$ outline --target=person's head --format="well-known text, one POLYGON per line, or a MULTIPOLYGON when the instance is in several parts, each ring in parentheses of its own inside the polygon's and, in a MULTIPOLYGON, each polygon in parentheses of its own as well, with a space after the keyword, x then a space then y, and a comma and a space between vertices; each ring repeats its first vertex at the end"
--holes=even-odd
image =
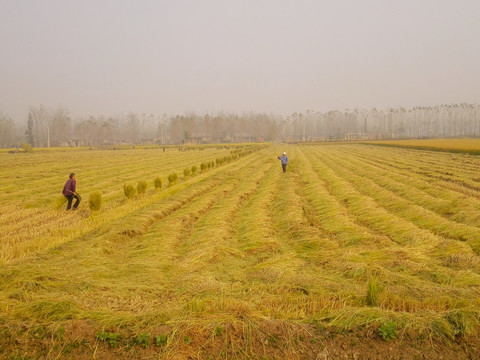
POLYGON ((69 176, 70 180, 71 179, 75 177, 75 173, 71 173, 69 176))
POLYGON ((283 152, 283 155, 286 156, 288 154, 285 152, 283 152))

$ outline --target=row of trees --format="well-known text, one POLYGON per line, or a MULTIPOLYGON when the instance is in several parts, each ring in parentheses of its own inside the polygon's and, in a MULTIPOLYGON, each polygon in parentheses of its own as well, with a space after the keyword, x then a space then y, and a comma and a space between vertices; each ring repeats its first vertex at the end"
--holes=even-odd
POLYGON ((308 110, 304 113, 294 113, 285 117, 273 114, 257 113, 232 114, 226 113, 198 115, 194 113, 172 116, 162 115, 127 113, 120 116, 93 116, 72 120, 68 110, 64 108, 51 109, 41 106, 31 108, 25 127, 16 127, 13 121, 6 115, 0 113, 0 147, 9 147, 25 141, 35 147, 66 146, 95 146, 119 144, 171 144, 278 141, 318 141, 374 139, 423 138, 470 136, 480 137, 480 106, 476 104, 455 104, 431 107, 395 108, 384 110, 371 109, 333 110, 325 113, 308 110))
POLYGON ((16 127, 14 122, 11 118, 6 115, 2 113, 0 113, 0 147, 8 147, 12 145, 16 136, 16 127))

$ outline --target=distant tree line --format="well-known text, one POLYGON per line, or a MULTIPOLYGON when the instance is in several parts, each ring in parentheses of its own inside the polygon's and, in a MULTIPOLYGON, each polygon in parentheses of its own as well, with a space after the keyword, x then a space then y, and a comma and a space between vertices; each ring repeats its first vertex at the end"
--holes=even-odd
POLYGON ((333 110, 325 113, 309 110, 285 116, 254 112, 240 114, 222 113, 201 115, 193 113, 173 116, 148 114, 127 113, 120 116, 90 116, 86 118, 72 119, 67 109, 61 108, 31 107, 25 126, 17 126, 7 115, 0 113, 0 147, 11 147, 25 141, 35 147, 66 146, 96 146, 122 144, 138 145, 143 144, 181 144, 276 141, 325 141, 377 139, 428 138, 470 136, 480 138, 480 104, 454 104, 431 107, 393 108, 382 110, 373 109, 333 110))
POLYGON ((16 127, 14 122, 11 118, 4 114, 0 112, 0 147, 11 147, 15 143, 16 131, 16 127))

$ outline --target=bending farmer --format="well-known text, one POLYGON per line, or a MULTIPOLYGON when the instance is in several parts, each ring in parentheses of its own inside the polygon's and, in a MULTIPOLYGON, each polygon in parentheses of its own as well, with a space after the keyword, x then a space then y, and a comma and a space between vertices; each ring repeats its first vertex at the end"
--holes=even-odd
POLYGON ((70 210, 72 207, 72 202, 75 197, 76 201, 73 206, 73 210, 76 210, 81 200, 81 199, 80 195, 76 192, 76 184, 75 173, 70 173, 69 178, 65 184, 62 193, 66 198, 68 202, 67 206, 67 210, 70 210))
POLYGON ((286 172, 286 168, 288 163, 288 159, 286 155, 287 155, 286 152, 282 152, 284 153, 280 156, 278 156, 278 159, 281 160, 282 168, 284 173, 286 172))

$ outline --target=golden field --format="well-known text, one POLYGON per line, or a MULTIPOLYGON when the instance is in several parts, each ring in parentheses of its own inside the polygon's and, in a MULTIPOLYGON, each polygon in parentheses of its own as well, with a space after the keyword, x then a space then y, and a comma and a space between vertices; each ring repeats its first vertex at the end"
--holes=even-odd
POLYGON ((480 154, 480 139, 476 138, 449 138, 447 139, 419 139, 397 140, 373 141, 365 143, 388 146, 412 148, 417 149, 438 151, 457 152, 468 153, 477 155, 480 154))
POLYGON ((443 354, 446 358, 479 356, 475 349, 480 311, 480 158, 470 154, 426 151, 361 144, 336 144, 332 145, 277 145, 193 147, 186 151, 156 148, 0 153, 0 357, 34 359, 100 358, 191 359, 277 358, 298 359, 355 356, 375 358, 381 349, 391 358, 400 352, 414 356, 443 354), (60 193, 71 171, 77 173, 77 188, 83 199, 78 211, 66 212, 60 193), (146 193, 127 200, 122 186, 144 180, 149 184, 146 193), (101 211, 90 211, 88 204, 89 193, 101 191, 103 203, 101 211), (277 155, 286 150, 290 161, 286 175, 282 173, 277 155), (168 174, 177 173, 180 179, 177 184, 168 185, 168 174), (197 175, 184 176, 184 169, 198 168, 197 175), (162 188, 154 189, 154 178, 162 178, 162 188), (200 171, 201 163, 212 162, 216 165, 200 171))

